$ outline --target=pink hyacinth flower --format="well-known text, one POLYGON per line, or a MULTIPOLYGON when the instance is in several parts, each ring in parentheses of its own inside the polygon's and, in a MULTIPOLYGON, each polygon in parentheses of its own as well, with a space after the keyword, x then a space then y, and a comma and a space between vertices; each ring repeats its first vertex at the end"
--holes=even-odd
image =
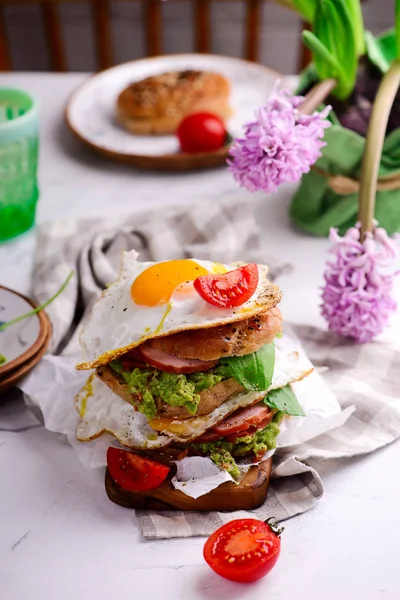
POLYGON ((267 192, 275 192, 278 186, 287 182, 298 182, 303 174, 307 173, 321 155, 320 149, 327 144, 322 141, 325 129, 332 124, 325 119, 332 107, 328 106, 320 112, 315 112, 311 115, 301 115, 297 108, 303 101, 303 96, 291 96, 287 90, 282 90, 276 85, 265 106, 256 111, 256 120, 246 125, 244 137, 234 140, 230 150, 230 158, 227 162, 235 180, 252 192, 259 190, 267 192))
POLYGON ((349 229, 343 237, 339 236, 336 229, 331 229, 330 238, 334 245, 330 252, 334 254, 334 260, 327 263, 327 269, 325 273, 325 284, 323 288, 321 313, 328 323, 330 330, 343 337, 351 338, 358 343, 368 342, 381 332, 386 325, 391 314, 396 308, 396 303, 391 296, 394 276, 399 274, 392 269, 397 253, 396 245, 383 228, 376 228, 373 233, 367 233, 364 242, 360 243, 360 228, 357 226, 349 229))

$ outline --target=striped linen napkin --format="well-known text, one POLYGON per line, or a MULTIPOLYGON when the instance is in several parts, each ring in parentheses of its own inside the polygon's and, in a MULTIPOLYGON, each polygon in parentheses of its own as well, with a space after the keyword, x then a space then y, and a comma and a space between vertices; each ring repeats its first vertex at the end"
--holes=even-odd
MULTIPOLYGON (((119 267, 121 251, 135 248, 140 254, 140 260, 162 260, 192 256, 224 262, 242 260, 268 263, 272 280, 291 268, 268 256, 249 204, 241 201, 217 203, 199 203, 186 208, 171 208, 135 214, 128 217, 85 221, 72 220, 46 224, 40 228, 34 277, 36 298, 42 302, 55 292, 72 268, 78 273, 64 292, 47 310, 54 330, 51 353, 64 356, 75 355, 79 352, 77 334, 85 317, 104 286, 115 279, 119 267)), ((221 524, 234 518, 251 515, 263 519, 273 515, 280 521, 308 510, 324 492, 318 469, 320 462, 368 453, 391 442, 400 436, 400 400, 398 396, 398 374, 400 370, 400 351, 389 345, 377 342, 362 346, 355 345, 320 330, 305 326, 293 328, 309 357, 316 367, 324 367, 323 379, 337 398, 343 410, 352 404, 357 408, 342 426, 302 444, 275 452, 273 474, 267 500, 260 508, 247 512, 221 513, 137 511, 139 525, 145 539, 156 539, 208 535, 221 524)))

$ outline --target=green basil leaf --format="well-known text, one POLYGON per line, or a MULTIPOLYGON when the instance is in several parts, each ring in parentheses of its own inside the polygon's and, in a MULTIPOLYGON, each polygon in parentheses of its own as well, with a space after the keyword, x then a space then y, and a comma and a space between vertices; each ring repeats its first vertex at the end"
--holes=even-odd
POLYGON ((226 374, 236 379, 245 389, 253 391, 265 391, 271 385, 275 362, 275 347, 273 342, 265 345, 256 352, 243 356, 221 358, 220 363, 226 368, 226 374))
POLYGON ((304 412, 289 384, 285 387, 270 391, 262 401, 267 405, 280 411, 292 416, 305 416, 304 412))

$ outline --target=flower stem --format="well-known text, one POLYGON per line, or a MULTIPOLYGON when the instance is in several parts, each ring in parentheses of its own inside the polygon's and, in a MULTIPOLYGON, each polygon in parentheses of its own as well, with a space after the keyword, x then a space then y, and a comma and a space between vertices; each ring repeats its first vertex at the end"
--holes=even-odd
POLYGON ((62 285, 58 291, 49 299, 46 302, 30 311, 19 316, 12 320, 7 322, 0 325, 0 332, 3 331, 10 326, 24 319, 40 312, 56 299, 64 290, 68 284, 72 277, 75 271, 71 271, 66 280, 62 285))
POLYGON ((361 226, 361 241, 363 241, 366 232, 372 231, 375 208, 375 203, 376 189, 380 163, 387 125, 391 109, 400 84, 400 59, 396 59, 382 79, 374 102, 366 137, 365 147, 361 170, 359 200, 359 211, 358 216, 361 226))
POLYGON ((324 102, 327 97, 335 87, 337 85, 337 81, 334 79, 327 79, 316 84, 306 95, 302 103, 298 108, 299 112, 302 114, 311 114, 317 109, 320 104, 324 102))

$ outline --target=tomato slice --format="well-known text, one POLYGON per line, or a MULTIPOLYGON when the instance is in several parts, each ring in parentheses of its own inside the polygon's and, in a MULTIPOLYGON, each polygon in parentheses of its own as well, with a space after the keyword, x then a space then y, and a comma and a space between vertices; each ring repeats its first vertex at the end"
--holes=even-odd
POLYGON ((253 263, 247 265, 223 274, 214 275, 210 274, 201 276, 196 279, 193 284, 198 294, 208 303, 215 306, 227 308, 236 307, 242 305, 249 300, 256 290, 258 283, 259 275, 257 265, 253 263))
POLYGON ((273 567, 279 558, 281 541, 279 536, 281 532, 276 526, 275 521, 270 518, 271 524, 255 519, 237 519, 227 523, 214 532, 205 543, 203 553, 205 561, 219 575, 232 581, 241 582, 252 582, 264 577, 273 567))
POLYGON ((169 467, 152 460, 145 458, 131 452, 116 448, 109 447, 107 453, 107 464, 110 475, 116 483, 126 490, 135 492, 156 489, 166 478, 170 470, 169 467))

